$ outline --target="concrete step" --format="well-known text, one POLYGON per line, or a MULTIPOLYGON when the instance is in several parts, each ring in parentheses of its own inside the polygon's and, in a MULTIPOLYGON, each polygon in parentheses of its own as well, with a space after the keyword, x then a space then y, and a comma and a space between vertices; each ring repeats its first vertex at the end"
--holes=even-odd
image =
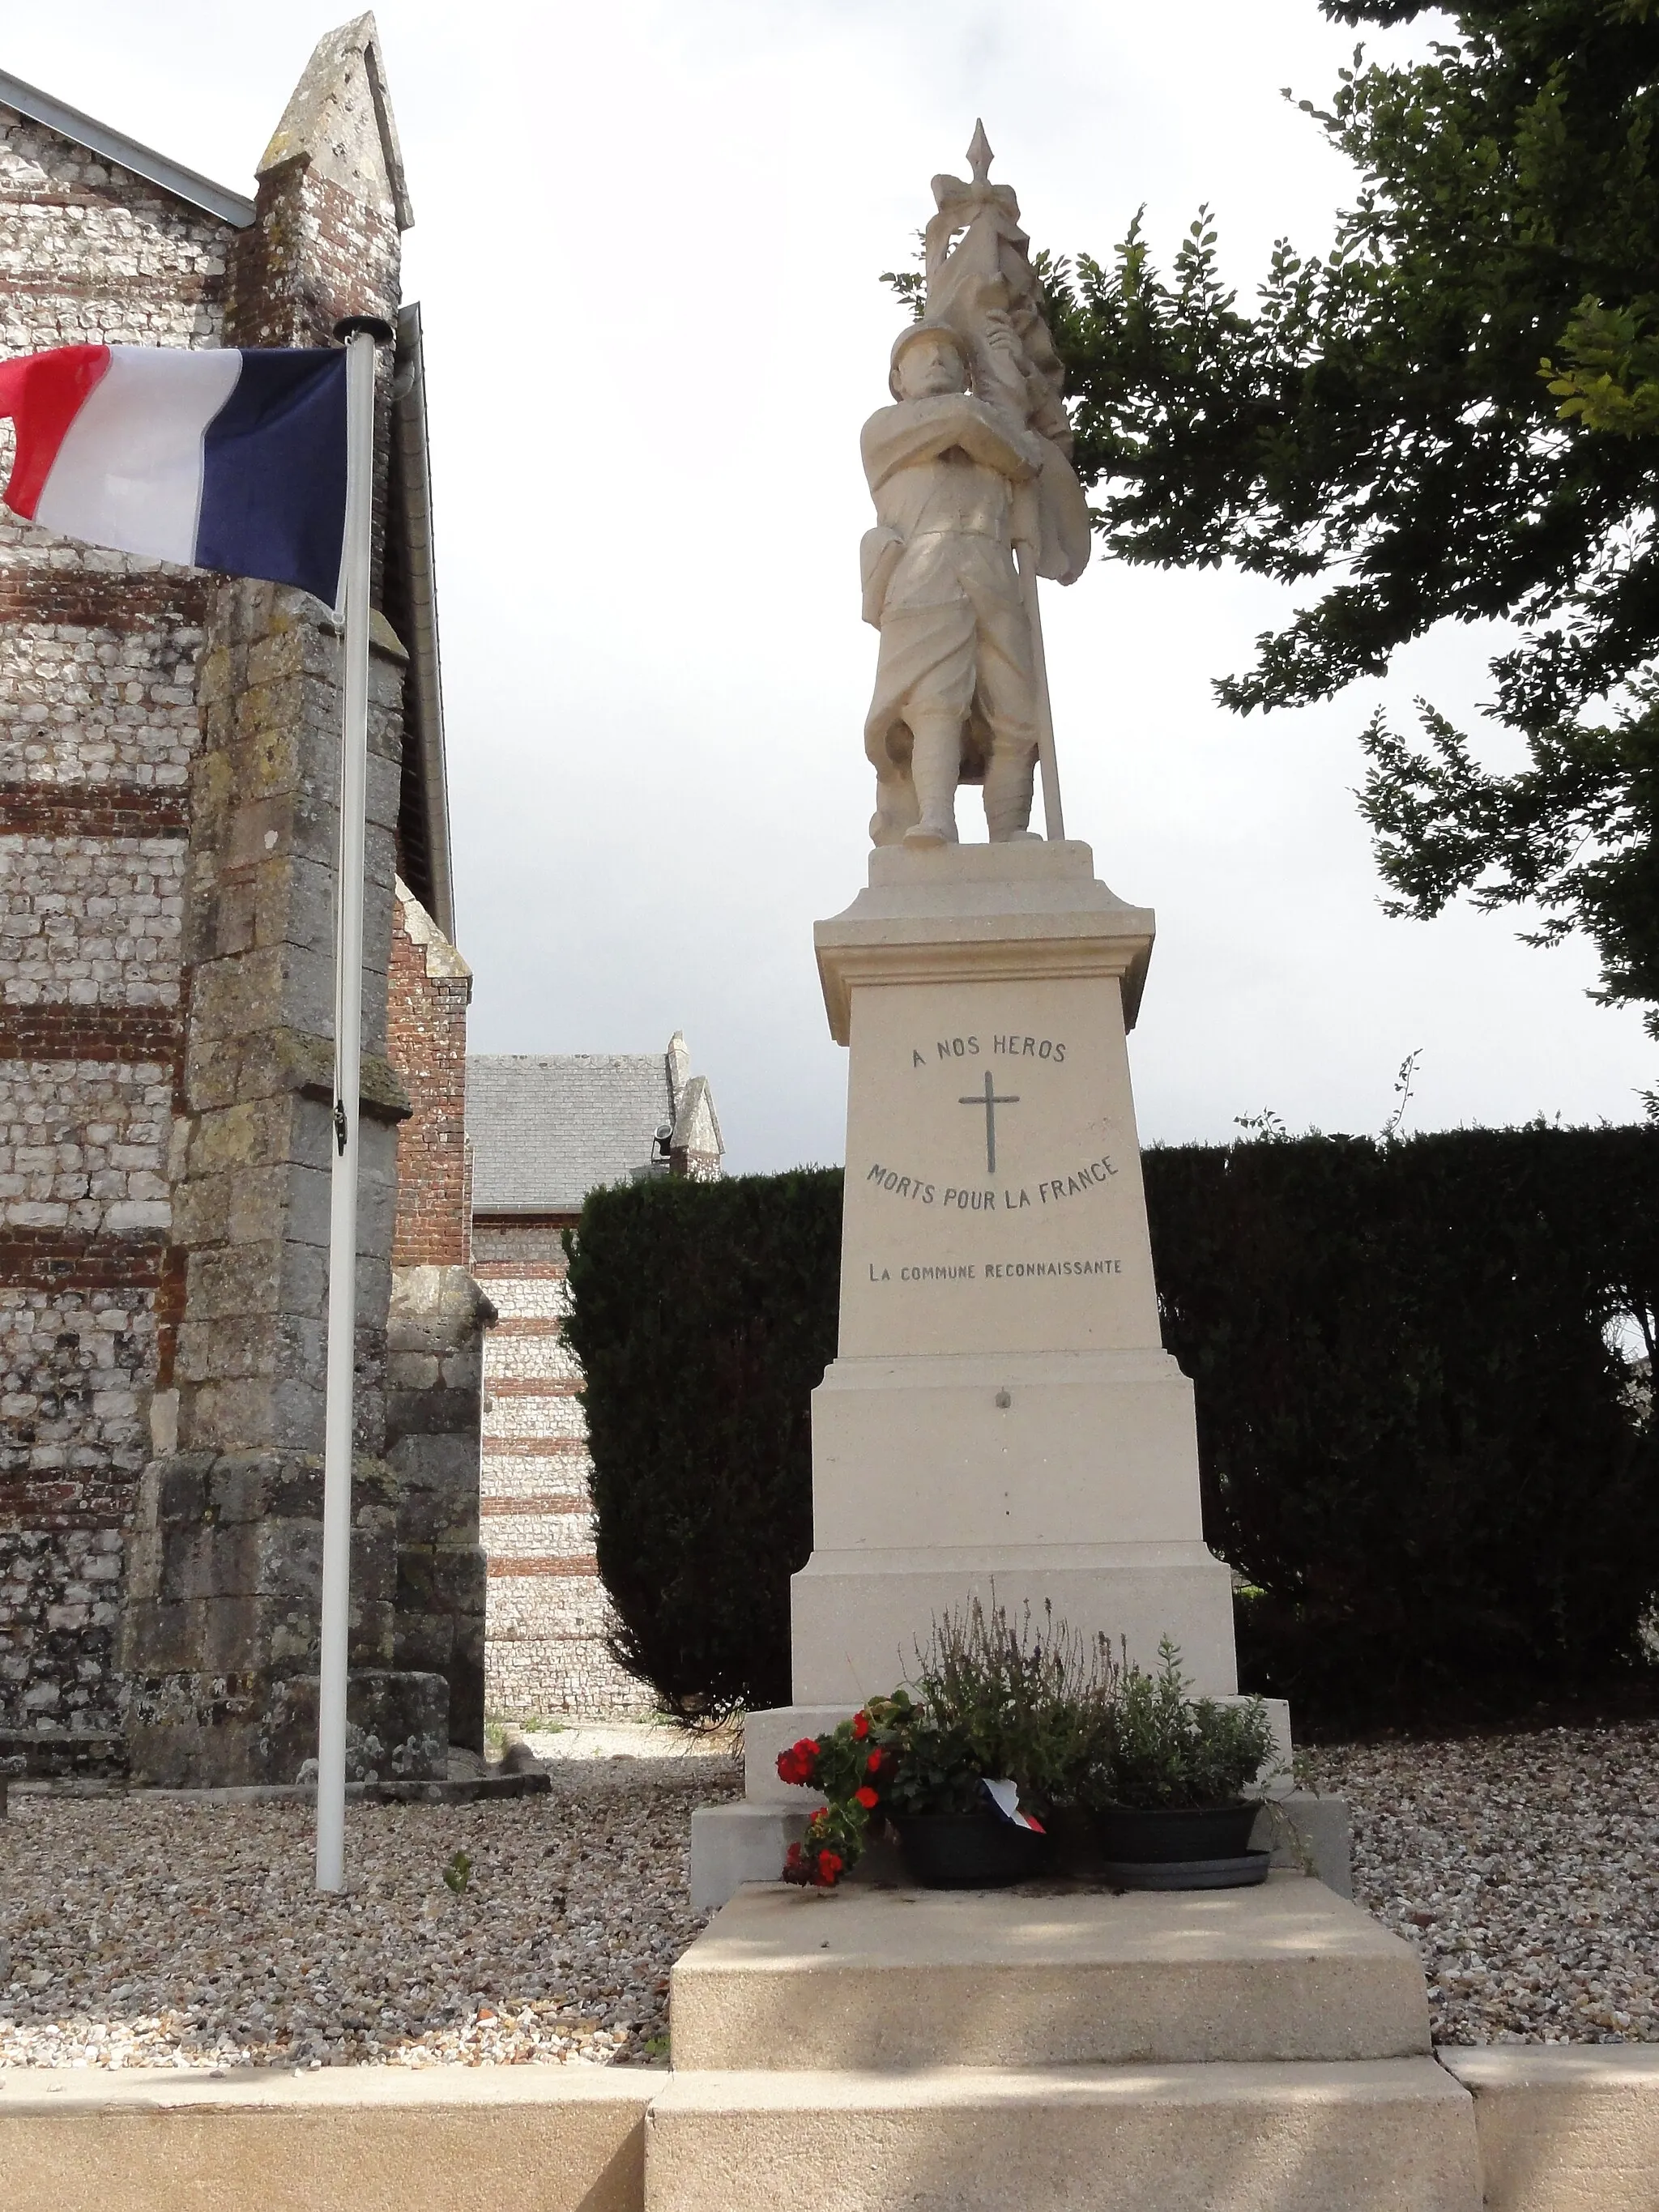
POLYGON ((1028 1886, 1018 1892, 943 1893, 914 1889, 748 1887, 725 1906, 672 1969, 670 2007, 675 2069, 793 2069, 1388 2059, 1428 2053, 1431 2031, 1424 1978, 1415 1950, 1316 1880, 1278 1873, 1259 1888, 1204 1893, 1127 1893, 1028 1886))
POLYGON ((831 2212, 1006 2212, 1011 2206, 1048 2212, 1480 2212, 1481 2189, 1471 2099, 1431 2058, 1347 2063, 1080 2068, 1015 2071, 950 2069, 921 2072, 675 2072, 657 2092, 647 2123, 645 2212, 777 2212, 782 2205, 807 2204, 831 2212))

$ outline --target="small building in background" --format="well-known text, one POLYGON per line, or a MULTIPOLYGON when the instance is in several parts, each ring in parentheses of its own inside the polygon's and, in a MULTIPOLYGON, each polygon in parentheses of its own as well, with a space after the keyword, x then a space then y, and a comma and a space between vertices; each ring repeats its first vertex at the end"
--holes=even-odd
POLYGON ((500 1316, 486 1345, 479 1529, 488 1561, 485 1662, 486 1705, 492 1713, 517 1719, 545 1713, 592 1717, 648 1710, 649 1692, 617 1666, 606 1646, 611 1616, 596 1565, 580 1370, 562 1333, 568 1304, 562 1231, 575 1224, 589 1191, 661 1174, 711 1180, 720 1175, 723 1144, 708 1079, 692 1073, 684 1037, 677 1031, 665 1054, 469 1056, 465 1106, 473 1167, 472 1271, 500 1316))

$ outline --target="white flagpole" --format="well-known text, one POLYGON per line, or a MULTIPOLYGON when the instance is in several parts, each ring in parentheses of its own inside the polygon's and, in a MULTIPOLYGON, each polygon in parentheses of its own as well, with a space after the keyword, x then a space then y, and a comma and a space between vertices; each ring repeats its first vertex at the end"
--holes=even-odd
POLYGON ((364 873, 376 349, 392 332, 378 319, 351 318, 336 327, 347 343, 347 495, 343 568, 342 729, 336 943, 334 1108, 329 1257, 317 1796, 316 1887, 327 1893, 344 1890, 344 1808, 360 1121, 364 873))

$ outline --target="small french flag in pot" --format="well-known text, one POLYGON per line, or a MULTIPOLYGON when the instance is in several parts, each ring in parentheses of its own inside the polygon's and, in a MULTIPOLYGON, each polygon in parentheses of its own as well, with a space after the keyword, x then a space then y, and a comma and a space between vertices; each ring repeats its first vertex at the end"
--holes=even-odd
POLYGON ((223 349, 75 345, 0 362, 0 415, 13 418, 17 440, 5 505, 58 533, 101 547, 296 586, 333 605, 338 602, 346 501, 347 453, 346 355, 343 349, 223 349))

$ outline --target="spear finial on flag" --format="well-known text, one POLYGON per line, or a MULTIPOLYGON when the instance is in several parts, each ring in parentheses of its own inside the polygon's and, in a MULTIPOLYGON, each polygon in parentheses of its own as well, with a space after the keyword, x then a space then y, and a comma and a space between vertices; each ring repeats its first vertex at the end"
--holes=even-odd
POLYGON ((985 132, 982 118, 976 118, 975 133, 967 151, 967 156, 971 167, 973 182, 977 185, 982 185, 988 181, 989 167, 994 157, 985 132))

